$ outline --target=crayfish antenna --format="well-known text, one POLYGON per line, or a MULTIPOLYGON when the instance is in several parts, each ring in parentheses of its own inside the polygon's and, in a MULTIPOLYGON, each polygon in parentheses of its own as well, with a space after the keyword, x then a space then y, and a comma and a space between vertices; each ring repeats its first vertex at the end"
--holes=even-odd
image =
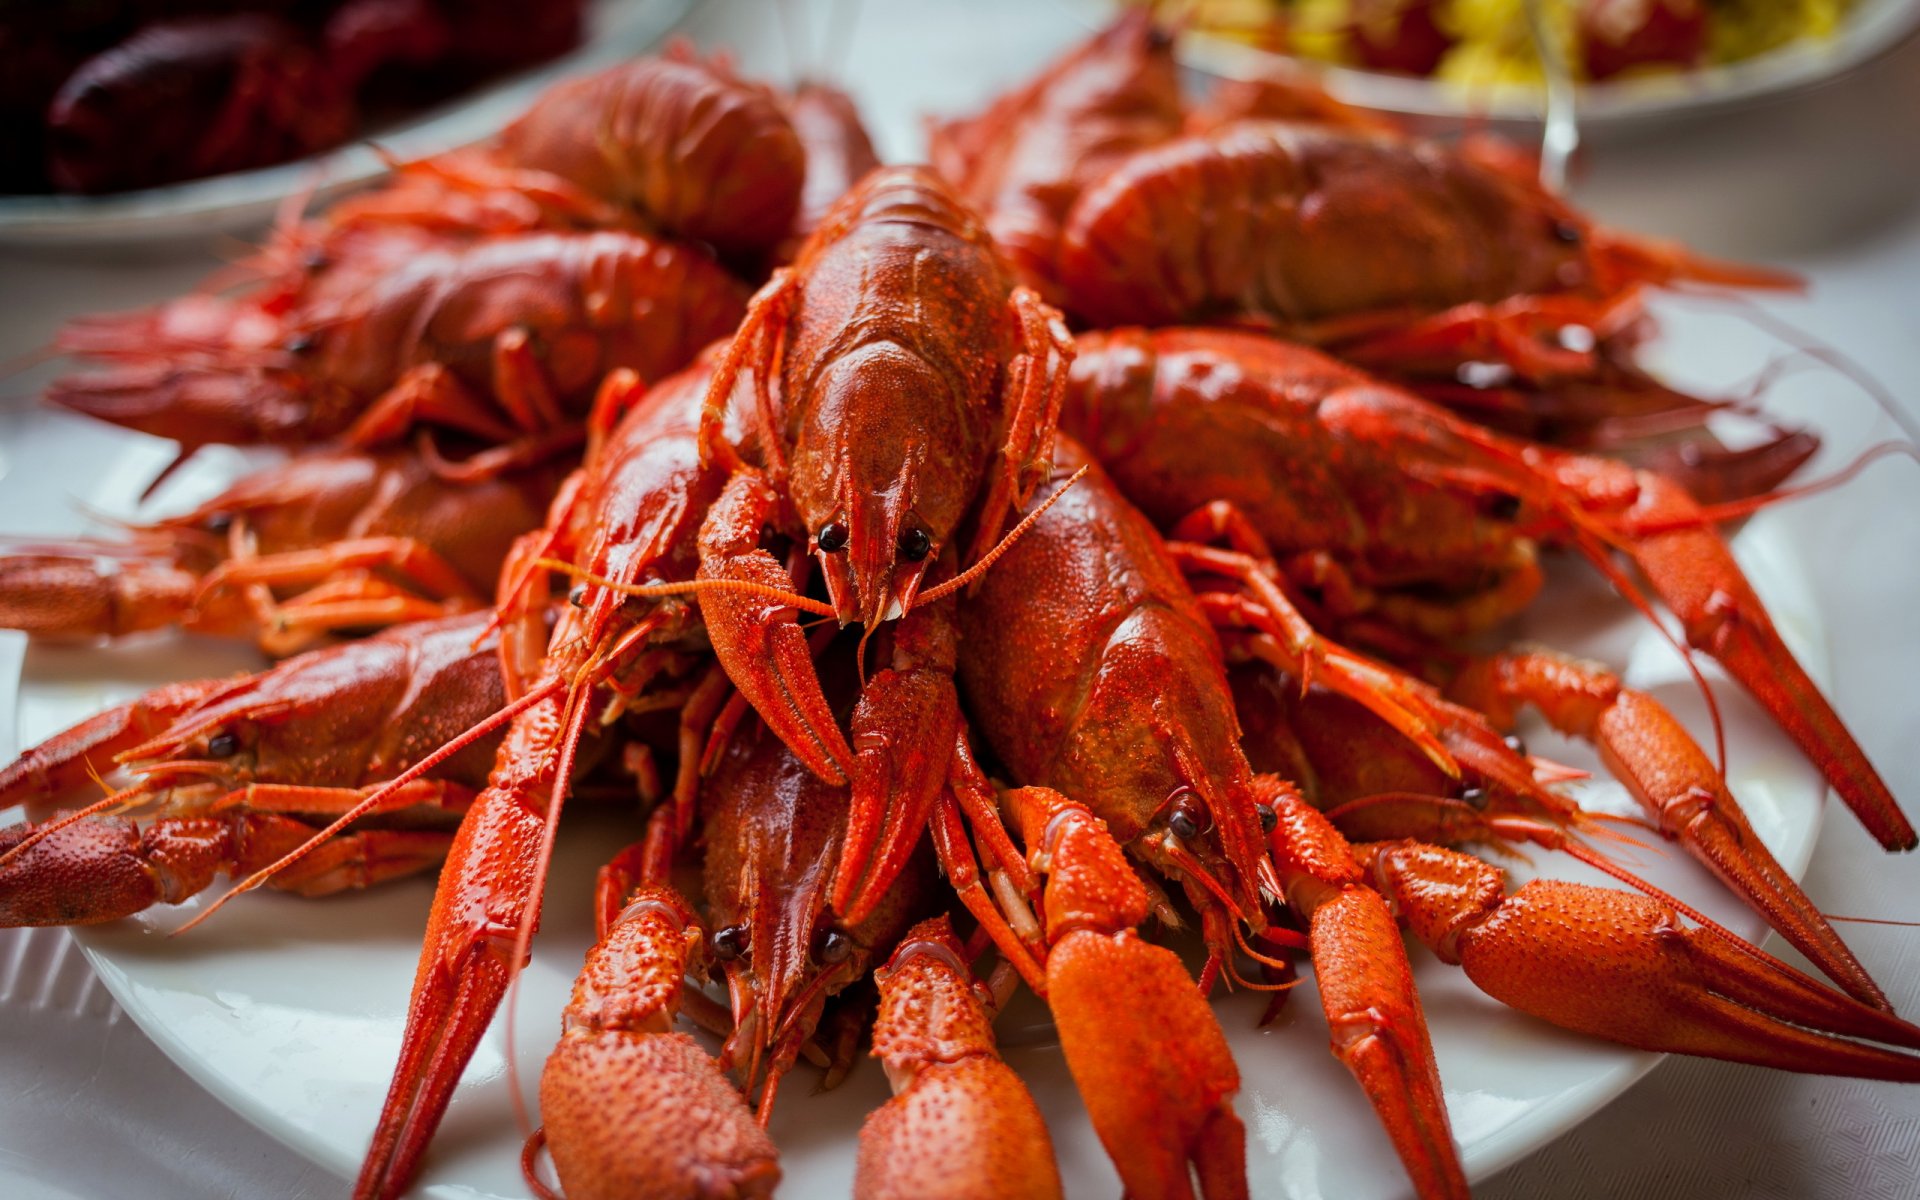
POLYGON ((936 587, 920 592, 915 598, 913 607, 919 607, 938 600, 969 586, 981 576, 1025 534, 1043 516, 1045 512, 1083 478, 1091 468, 1091 464, 1083 464, 1071 474, 1063 484, 1049 495, 1043 502, 1028 513, 973 565, 936 587))

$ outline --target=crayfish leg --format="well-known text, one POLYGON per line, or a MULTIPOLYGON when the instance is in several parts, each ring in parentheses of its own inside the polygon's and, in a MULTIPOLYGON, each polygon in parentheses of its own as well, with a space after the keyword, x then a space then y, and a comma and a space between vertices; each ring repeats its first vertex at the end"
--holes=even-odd
POLYGON ((1268 777, 1267 797, 1279 818, 1269 842, 1289 902, 1307 923, 1315 978, 1332 1036, 1332 1049, 1367 1094, 1422 1199, 1468 1196, 1468 1186, 1455 1146, 1428 1030, 1400 933, 1384 899, 1369 886, 1344 837, 1290 787, 1268 777))

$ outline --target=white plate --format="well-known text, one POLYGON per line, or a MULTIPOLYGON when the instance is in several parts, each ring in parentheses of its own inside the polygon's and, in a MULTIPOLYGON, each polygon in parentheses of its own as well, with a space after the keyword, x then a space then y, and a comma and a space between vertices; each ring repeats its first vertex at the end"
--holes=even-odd
POLYGON ((285 199, 312 190, 316 201, 365 183, 387 170, 375 146, 404 160, 421 157, 487 138, 520 113, 537 93, 562 77, 609 66, 652 45, 686 13, 693 0, 595 0, 588 8, 588 28, 580 46, 566 55, 492 83, 335 150, 286 164, 125 193, 99 196, 49 195, 0 196, 0 243, 69 243, 153 240, 233 230, 265 222, 285 199))
MULTIPOLYGON (((1745 61, 1669 74, 1585 84, 1577 90, 1577 109, 1583 125, 1626 124, 1740 105, 1817 83, 1868 61, 1920 28, 1920 0, 1856 0, 1854 8, 1832 39, 1800 41, 1745 61)), ((1219 36, 1195 33, 1182 38, 1180 58, 1199 71, 1227 78, 1254 78, 1280 67, 1314 74, 1337 99, 1365 108, 1411 116, 1532 122, 1541 114, 1542 94, 1538 89, 1522 86, 1471 88, 1414 77, 1289 59, 1219 36)))
MULTIPOLYGON (((77 934, 111 992, 172 1059, 247 1119, 343 1177, 355 1171, 388 1083, 432 888, 422 879, 321 903, 256 893, 183 939, 166 936, 198 903, 77 934)), ((1649 1070, 1658 1058, 1565 1034, 1486 1000, 1459 974, 1416 946, 1413 957, 1468 1174, 1482 1178, 1572 1127, 1649 1070)), ((1327 1033, 1309 982, 1272 1029, 1255 1027, 1264 997, 1240 993, 1217 1002, 1245 1080, 1236 1105, 1248 1124, 1254 1194, 1267 1197, 1396 1197, 1409 1191, 1396 1158, 1352 1081, 1327 1052, 1327 1033)), ((636 831, 603 815, 575 813, 562 836, 541 936, 521 990, 512 1053, 529 1096, 589 939, 588 896, 593 868, 636 831)), ((509 1103, 506 1022, 496 1020, 456 1095, 428 1162, 425 1194, 442 1198, 525 1197, 517 1162, 522 1137, 509 1103)), ((160 679, 232 669, 205 641, 190 639, 119 650, 30 652, 21 691, 17 725, 22 745, 160 679)), ((1565 572, 1522 635, 1618 664, 1701 731, 1703 705, 1668 648, 1581 570, 1565 572)), ((1737 691, 1721 687, 1733 784, 1763 839, 1796 875, 1810 856, 1823 790, 1812 770, 1737 691)), ((840 1091, 813 1097, 807 1069, 787 1087, 773 1124, 791 1196, 847 1195, 860 1119, 887 1094, 881 1071, 865 1063, 840 1091)), ((1062 1061, 1028 1016, 1007 1017, 1006 1053, 1046 1110, 1072 1196, 1113 1196, 1119 1185, 1086 1121, 1062 1061)), ((1826 673, 1823 635, 1789 548, 1762 515, 1738 539, 1739 554, 1791 643, 1817 679, 1826 673)), ((1651 851, 1634 855, 1647 876, 1752 937, 1760 927, 1686 858, 1651 851)), ((119 513, 157 461, 154 442, 117 440, 124 458, 97 457, 108 484, 89 501, 119 513)), ((1537 728, 1525 731, 1534 751, 1590 767, 1593 757, 1537 728)), ((1596 782, 1582 798, 1594 806, 1626 809, 1619 788, 1596 782)), ((5 497, 32 504, 35 479, 19 471, 5 481, 5 497)), ((1534 864, 1545 873, 1605 882, 1545 854, 1534 864)), ((209 487, 218 480, 187 476, 181 488, 209 487)), ((20 454, 17 467, 29 472, 42 456, 20 454)), ((97 1085, 116 1086, 109 1067, 97 1085)))

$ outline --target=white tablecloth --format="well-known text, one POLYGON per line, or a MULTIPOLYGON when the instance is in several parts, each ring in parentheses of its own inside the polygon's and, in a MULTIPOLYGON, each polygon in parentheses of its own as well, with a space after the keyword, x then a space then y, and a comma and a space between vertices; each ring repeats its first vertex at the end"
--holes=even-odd
MULTIPOLYGON (((1920 87, 1920 44, 1910 44, 1847 79, 1735 115, 1692 119, 1630 136, 1601 137, 1578 185, 1579 200, 1621 225, 1683 238, 1702 250, 1796 267, 1813 281, 1807 298, 1768 301, 1767 307, 1888 383, 1909 415, 1920 419, 1920 87)), ((343 1195, 345 1187, 235 1117, 175 1069, 114 1007, 59 931, 0 934, 0 1194, 31 1197, 208 1196, 314 1198, 343 1195)), ((1887 1198, 1920 1196, 1920 1089, 1805 1077, 1674 1057, 1596 1117, 1481 1187, 1483 1197, 1672 1197, 1887 1198)), ((1838 492, 1797 502, 1786 515, 1810 568, 1832 639, 1835 700, 1898 794, 1920 810, 1920 708, 1911 699, 1920 662, 1920 536, 1912 514, 1920 480, 1911 462, 1883 464, 1838 492)), ((829 54, 792 49, 760 3, 707 4, 685 26, 700 43, 738 46, 747 69, 782 74, 794 59, 838 71, 859 96, 890 156, 916 153, 918 113, 961 111, 1027 72, 1083 31, 1069 9, 1023 0, 948 5, 929 0, 868 6, 849 42, 829 54)), ((0 362, 39 347, 65 316, 155 300, 199 278, 224 246, 208 242, 102 255, 53 248, 0 253, 0 362)), ((1920 861, 1881 854, 1838 805, 1830 805, 1806 888, 1830 912, 1915 920, 1920 861)), ((1815 474, 1895 431, 1861 391, 1831 373, 1802 373, 1769 397, 1769 406, 1816 425, 1829 439, 1815 474)), ((1671 312, 1675 363, 1713 383, 1734 380, 1771 351, 1736 315, 1689 303, 1671 312)), ((1920 929, 1848 924, 1843 932, 1903 1011, 1920 1013, 1920 929)), ((42 422, 63 420, 16 404, 0 408, 0 460, 42 422)), ((47 463, 0 475, 0 529, 23 532, 8 519, 24 479, 49 479, 47 463)), ((11 680, 19 643, 0 640, 0 679, 11 680)), ((37 375, 0 385, 5 395, 27 395, 37 375)), ((12 731, 12 716, 0 703, 0 750, 12 731)))

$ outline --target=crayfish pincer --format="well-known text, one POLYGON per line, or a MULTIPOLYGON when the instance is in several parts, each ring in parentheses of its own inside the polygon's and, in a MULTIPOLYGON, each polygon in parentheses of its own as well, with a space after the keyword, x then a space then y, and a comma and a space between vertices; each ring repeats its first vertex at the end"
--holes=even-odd
POLYGON ((687 903, 670 887, 656 882, 636 889, 587 959, 563 1018, 563 1033, 542 1074, 540 1094, 546 1141, 570 1200, 646 1196, 664 1200, 771 1196, 780 1176, 775 1149, 734 1086, 694 1038, 673 1028, 687 974, 705 967, 707 937, 687 903))

